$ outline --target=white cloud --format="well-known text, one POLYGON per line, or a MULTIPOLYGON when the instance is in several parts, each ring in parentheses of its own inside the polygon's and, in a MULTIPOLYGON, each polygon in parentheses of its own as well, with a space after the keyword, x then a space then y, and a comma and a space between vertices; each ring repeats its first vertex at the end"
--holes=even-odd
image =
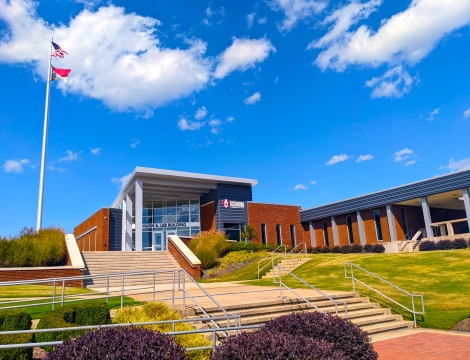
POLYGON ((311 181, 312 186, 313 185, 316 185, 317 183, 317 182, 313 180, 314 181, 311 181))
POLYGON ((207 114, 207 109, 203 106, 197 110, 195 115, 194 117, 198 120, 200 120, 204 118, 207 114))
POLYGON ((79 153, 80 155, 81 151, 75 153, 71 150, 67 150, 66 152, 67 154, 66 156, 59 159, 58 162, 71 161, 75 161, 79 159, 79 153))
MULTIPOLYGON (((341 72, 349 65, 355 64, 376 67, 383 63, 396 64, 402 62, 416 64, 429 54, 442 38, 453 31, 470 23, 470 2, 466 0, 449 0, 445 1, 429 0, 412 0, 407 9, 394 15, 387 19, 383 19, 378 30, 374 32, 369 26, 362 25, 353 31, 344 31, 355 21, 354 14, 351 10, 351 3, 344 7, 350 6, 350 11, 346 11, 343 7, 337 10, 336 30, 332 28, 330 37, 320 39, 317 43, 326 48, 315 60, 315 64, 322 69, 331 68, 341 72)), ((365 18, 381 3, 370 1, 360 18, 365 18)), ((335 15, 331 15, 332 22, 335 15)))
POLYGON ((204 126, 205 124, 205 122, 192 121, 187 119, 188 118, 180 117, 177 124, 178 128, 183 131, 189 130, 190 131, 197 130, 204 126))
POLYGON ((223 78, 233 71, 237 70, 244 71, 255 66, 256 63, 264 61, 270 54, 276 51, 275 48, 269 40, 265 38, 253 39, 244 38, 240 39, 234 37, 232 45, 225 49, 223 53, 218 56, 218 64, 214 73, 214 77, 219 79, 223 78))
POLYGON ((440 108, 437 108, 432 111, 427 119, 427 121, 432 121, 436 118, 434 117, 439 114, 440 108))
POLYGON ((463 115, 464 115, 465 119, 466 118, 470 117, 470 108, 466 110, 463 115))
POLYGON ((208 9, 207 7, 205 11, 206 16, 210 17, 214 14, 213 13, 211 9, 209 5, 208 9))
POLYGON ((65 92, 100 100, 111 109, 118 111, 135 111, 151 117, 155 108, 204 88, 211 78, 212 59, 205 57, 206 43, 198 39, 187 41, 187 48, 170 48, 163 45, 155 29, 162 23, 154 18, 141 16, 135 13, 126 13, 124 8, 111 5, 101 7, 95 11, 86 9, 71 19, 68 24, 51 25, 36 13, 37 3, 30 0, 0 0, 0 22, 4 22, 6 27, 0 36, 0 63, 29 65, 38 76, 45 80, 48 66, 47 39, 53 37, 70 55, 61 61, 61 67, 73 69, 67 84, 61 82, 56 85, 65 92))
POLYGON ((226 118, 226 122, 232 122, 236 119, 232 116, 226 118))
POLYGON ((321 24, 325 26, 326 25, 334 23, 334 25, 330 27, 328 33, 318 40, 314 40, 308 45, 307 49, 324 47, 330 44, 342 36, 349 28, 360 20, 368 18, 371 13, 377 10, 377 7, 381 5, 383 0, 372 0, 365 3, 361 3, 356 1, 352 1, 348 4, 336 10, 324 19, 321 24))
POLYGON ((275 83, 273 84, 278 84, 279 80, 279 79, 280 78, 276 77, 273 82, 275 83))
POLYGON ((415 160, 409 160, 411 161, 407 161, 404 165, 404 166, 408 166, 413 164, 417 161, 415 160))
POLYGON ((267 22, 267 17, 262 17, 264 18, 260 18, 257 20, 258 24, 266 24, 267 22))
POLYGON ((67 170, 65 168, 57 167, 52 165, 48 165, 50 166, 47 166, 47 170, 48 169, 52 171, 58 171, 62 173, 63 172, 67 170))
POLYGON ((408 148, 405 148, 401 150, 394 153, 394 161, 397 162, 403 161, 407 159, 412 155, 414 155, 414 151, 408 148))
POLYGON ((268 3, 272 10, 277 11, 281 11, 284 13, 285 17, 281 25, 277 27, 281 31, 290 31, 297 23, 297 22, 313 16, 313 15, 318 13, 322 11, 327 5, 327 1, 311 0, 273 0, 268 3))
POLYGON ((136 148, 138 145, 139 143, 140 145, 140 140, 137 138, 133 138, 131 141, 130 147, 132 148, 136 148))
POLYGON ((75 0, 76 3, 80 3, 84 5, 86 9, 92 9, 98 5, 103 1, 100 0, 75 0))
POLYGON ((369 154, 365 154, 367 155, 361 155, 357 158, 356 162, 359 162, 371 160, 375 157, 369 154))
POLYGON ((327 165, 332 165, 341 162, 345 161, 351 158, 352 156, 346 154, 342 154, 340 155, 336 155, 331 158, 326 164, 327 165))
POLYGON ((386 97, 390 98, 391 97, 399 98, 410 91, 412 83, 418 80, 410 76, 408 72, 405 71, 401 65, 399 65, 389 70, 383 75, 380 77, 375 77, 365 83, 366 87, 374 88, 371 95, 372 98, 386 97))
POLYGON ((305 184, 297 184, 294 188, 293 190, 304 190, 308 189, 307 185, 306 187, 305 184))
POLYGON ((220 133, 221 129, 220 131, 221 120, 219 119, 212 119, 209 121, 209 125, 211 128, 210 132, 216 134, 220 133))
POLYGON ((244 100, 244 104, 248 105, 252 105, 255 104, 261 100, 261 96, 260 92, 255 92, 254 94, 245 99, 244 100))
POLYGON ((24 170, 23 166, 29 164, 31 160, 26 159, 22 159, 20 160, 6 160, 3 167, 5 172, 10 173, 22 173, 24 170))
POLYGON ((254 12, 252 13, 251 13, 247 15, 246 14, 247 26, 249 28, 251 28, 253 24, 256 13, 254 12))
POLYGON ((459 171, 463 170, 470 169, 470 156, 469 158, 465 158, 461 160, 457 161, 456 161, 452 158, 450 159, 448 164, 440 167, 439 169, 447 169, 451 171, 459 171))
POLYGON ((101 153, 102 148, 94 148, 89 151, 94 155, 100 155, 101 153))
POLYGON ((130 177, 131 175, 131 173, 120 178, 112 178, 111 181, 112 182, 115 184, 119 185, 119 188, 122 189, 130 177))

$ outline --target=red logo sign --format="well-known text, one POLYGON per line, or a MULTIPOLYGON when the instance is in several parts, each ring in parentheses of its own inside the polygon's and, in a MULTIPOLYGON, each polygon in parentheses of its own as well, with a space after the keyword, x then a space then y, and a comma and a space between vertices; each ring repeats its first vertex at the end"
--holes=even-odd
POLYGON ((230 201, 228 199, 224 199, 223 201, 222 199, 222 204, 224 208, 226 208, 230 207, 230 201))

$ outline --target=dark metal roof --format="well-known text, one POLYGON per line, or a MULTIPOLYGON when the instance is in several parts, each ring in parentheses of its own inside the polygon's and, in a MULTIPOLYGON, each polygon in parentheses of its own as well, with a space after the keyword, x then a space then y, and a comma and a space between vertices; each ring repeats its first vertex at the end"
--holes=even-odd
POLYGON ((349 199, 300 211, 301 222, 316 220, 367 209, 403 201, 455 190, 470 187, 470 170, 465 170, 405 185, 349 199))

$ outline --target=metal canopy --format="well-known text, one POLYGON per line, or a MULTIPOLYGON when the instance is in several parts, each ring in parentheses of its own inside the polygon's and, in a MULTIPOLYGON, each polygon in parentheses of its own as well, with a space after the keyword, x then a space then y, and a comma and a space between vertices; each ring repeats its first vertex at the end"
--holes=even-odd
POLYGON ((142 167, 136 167, 131 174, 111 206, 114 208, 119 206, 126 194, 132 195, 135 191, 134 187, 137 180, 142 181, 143 201, 161 200, 190 199, 196 199, 213 189, 216 189, 218 184, 225 184, 251 186, 255 186, 258 181, 251 179, 203 174, 142 167))

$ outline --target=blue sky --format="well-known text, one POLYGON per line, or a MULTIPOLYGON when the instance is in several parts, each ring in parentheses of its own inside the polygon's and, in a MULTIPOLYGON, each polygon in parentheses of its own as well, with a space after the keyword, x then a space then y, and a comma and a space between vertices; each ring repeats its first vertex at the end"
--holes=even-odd
POLYGON ((470 128, 469 58, 470 4, 467 0, 410 0, 330 1, 324 0, 212 1, 56 1, 0 0, 0 137, 1 187, 0 235, 16 234, 23 226, 35 226, 36 217, 46 81, 50 36, 69 54, 63 59, 52 59, 55 67, 72 69, 68 82, 52 82, 43 225, 61 225, 68 231, 103 206, 109 206, 117 194, 122 180, 137 166, 142 166, 258 179, 259 184, 254 189, 254 201, 293 204, 307 208, 470 167, 470 147, 466 138, 470 128))

